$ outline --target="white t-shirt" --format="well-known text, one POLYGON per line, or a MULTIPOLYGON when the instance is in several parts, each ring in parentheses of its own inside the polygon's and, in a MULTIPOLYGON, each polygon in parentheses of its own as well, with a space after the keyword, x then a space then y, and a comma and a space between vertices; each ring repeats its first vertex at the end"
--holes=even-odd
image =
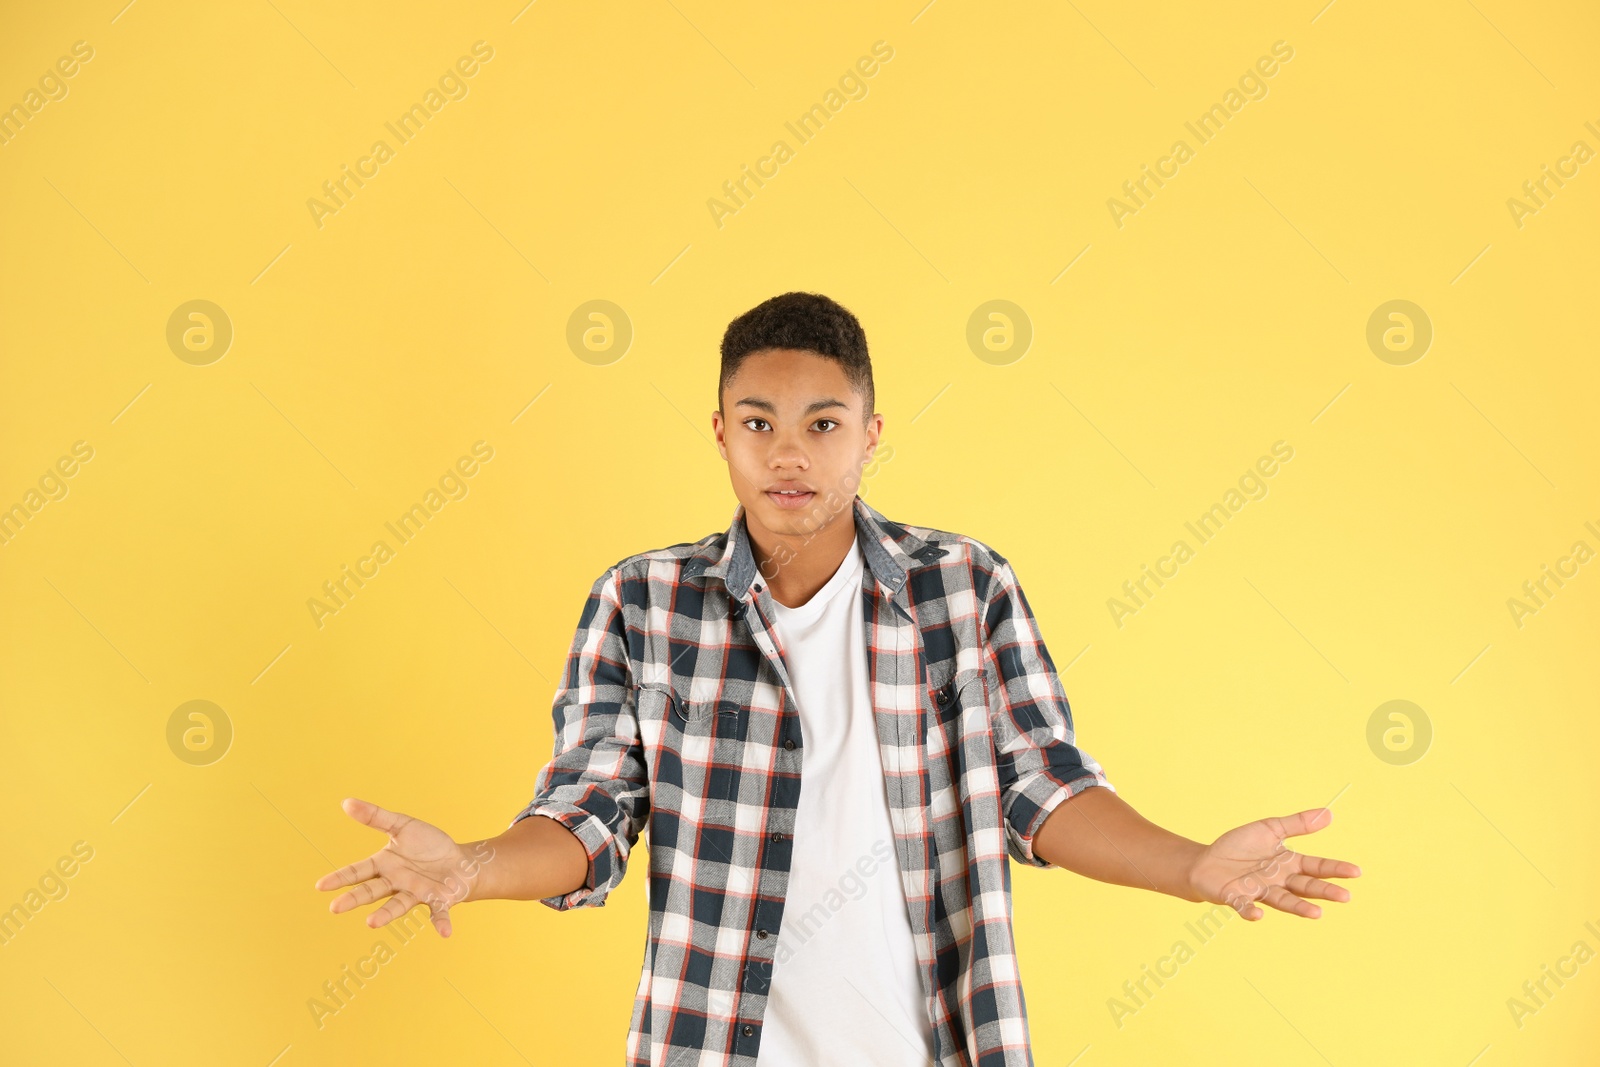
POLYGON ((813 1067, 818 1064, 870 1064, 874 1067, 926 1067, 933 1061, 934 1037, 923 994, 907 904, 896 861, 886 786, 870 699, 863 615, 862 558, 857 541, 830 580, 805 604, 790 609, 772 600, 774 618, 799 711, 804 755, 789 882, 774 961, 758 1061, 761 1067, 813 1067))

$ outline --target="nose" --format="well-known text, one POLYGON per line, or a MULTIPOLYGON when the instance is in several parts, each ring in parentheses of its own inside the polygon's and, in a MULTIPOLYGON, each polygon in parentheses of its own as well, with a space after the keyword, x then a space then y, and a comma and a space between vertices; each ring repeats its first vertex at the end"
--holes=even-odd
POLYGON ((802 472, 809 467, 809 461, 803 445, 798 439, 776 434, 769 453, 769 467, 776 473, 782 474, 802 472))

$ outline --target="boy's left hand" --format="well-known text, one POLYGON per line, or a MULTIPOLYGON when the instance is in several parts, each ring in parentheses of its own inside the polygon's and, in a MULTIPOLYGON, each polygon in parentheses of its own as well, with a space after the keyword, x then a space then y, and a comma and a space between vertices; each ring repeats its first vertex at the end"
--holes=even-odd
POLYGON ((1320 830, 1331 822, 1332 810, 1318 807, 1281 818, 1262 819, 1226 832, 1198 855, 1188 875, 1195 894, 1204 901, 1231 906, 1247 920, 1257 921, 1265 914, 1254 902, 1258 900, 1279 910, 1309 918, 1320 917, 1321 907, 1304 898, 1349 901, 1350 891, 1322 879, 1360 877, 1360 867, 1350 862, 1300 854, 1285 847, 1283 839, 1320 830))

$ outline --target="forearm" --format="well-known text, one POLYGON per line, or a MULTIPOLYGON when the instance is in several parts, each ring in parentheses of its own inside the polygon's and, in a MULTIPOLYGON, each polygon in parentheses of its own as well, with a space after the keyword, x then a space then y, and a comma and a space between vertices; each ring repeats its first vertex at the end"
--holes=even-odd
POLYGON ((583 886, 588 878, 588 857, 584 846, 574 834, 555 820, 539 814, 520 820, 496 837, 462 845, 468 855, 486 857, 479 865, 465 900, 499 899, 537 900, 566 894, 583 886))
POLYGON ((1054 808, 1034 836, 1033 853, 1053 864, 1103 882, 1147 889, 1196 902, 1204 900, 1191 885, 1190 876, 1195 860, 1206 846, 1171 832, 1147 820, 1111 789, 1096 787, 1086 789, 1054 808))

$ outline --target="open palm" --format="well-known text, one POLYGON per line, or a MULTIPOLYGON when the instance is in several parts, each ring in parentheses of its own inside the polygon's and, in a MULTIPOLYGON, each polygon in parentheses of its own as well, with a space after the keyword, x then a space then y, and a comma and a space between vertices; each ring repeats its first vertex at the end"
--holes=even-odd
POLYGON ((449 906, 464 899, 471 887, 465 874, 474 868, 464 849, 444 831, 422 820, 387 810, 364 800, 349 798, 342 803, 343 810, 359 822, 390 835, 388 844, 367 858, 321 877, 314 887, 325 892, 351 885, 355 888, 331 901, 330 912, 339 913, 389 896, 388 900, 366 918, 369 927, 381 927, 423 903, 428 905, 432 923, 442 937, 451 936, 449 906))
POLYGON ((1360 877, 1360 868, 1353 863, 1298 853, 1285 847, 1283 839, 1320 830, 1332 821, 1331 809, 1318 807, 1280 818, 1261 819, 1226 832, 1203 851, 1191 870, 1190 881, 1203 900, 1232 907, 1248 920, 1257 921, 1265 914, 1254 902, 1258 900, 1279 910, 1309 918, 1320 918, 1322 908, 1305 897, 1344 902, 1350 899, 1349 890, 1323 879, 1360 877))

